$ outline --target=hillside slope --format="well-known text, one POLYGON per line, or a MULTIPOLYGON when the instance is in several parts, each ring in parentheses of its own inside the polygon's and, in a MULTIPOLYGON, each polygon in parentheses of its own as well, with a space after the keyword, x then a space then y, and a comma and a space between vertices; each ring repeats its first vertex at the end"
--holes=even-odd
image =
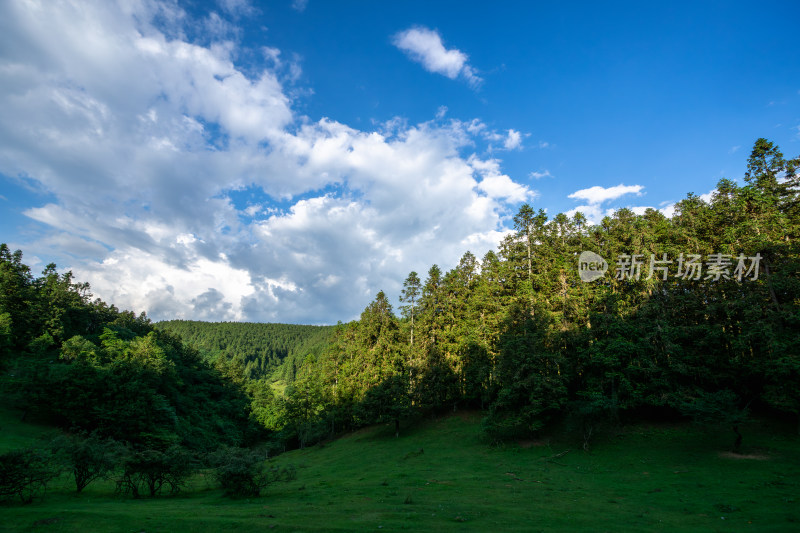
POLYGON ((589 454, 579 450, 579 442, 563 437, 491 447, 480 441, 479 414, 468 413, 406 426, 398 439, 392 426, 376 426, 346 435, 328 444, 282 454, 273 463, 297 466, 297 480, 270 485, 260 498, 237 500, 225 499, 210 479, 200 476, 179 496, 133 501, 113 496, 113 482, 97 483, 77 497, 66 482, 52 486, 45 499, 26 506, 5 506, 0 531, 44 530, 147 531, 264 531, 596 531, 792 531, 800 520, 797 498, 800 463, 796 454, 798 439, 789 428, 760 420, 747 426, 747 455, 728 454, 729 436, 706 433, 692 426, 635 426, 607 434, 589 454))

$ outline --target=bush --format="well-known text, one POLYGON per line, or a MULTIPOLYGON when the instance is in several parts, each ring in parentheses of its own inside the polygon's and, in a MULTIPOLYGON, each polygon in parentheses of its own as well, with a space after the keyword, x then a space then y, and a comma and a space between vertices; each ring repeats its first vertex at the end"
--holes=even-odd
POLYGON ((270 471, 266 468, 264 454, 255 451, 239 448, 223 448, 213 455, 212 461, 215 466, 215 477, 227 495, 237 497, 258 496, 263 488, 267 486, 271 480, 270 471))
POLYGON ((165 452, 151 449, 135 452, 129 455, 124 461, 122 474, 116 483, 118 492, 138 498, 145 493, 152 497, 160 495, 166 486, 170 494, 177 494, 195 470, 195 466, 192 456, 184 449, 177 447, 173 447, 165 452))
POLYGON ((51 446, 58 455, 65 467, 72 472, 76 485, 76 490, 79 494, 90 482, 107 475, 117 466, 124 451, 122 445, 110 439, 102 439, 95 432, 90 435, 61 436, 54 440, 51 446))
POLYGON ((227 495, 234 497, 254 497, 260 495, 261 490, 274 481, 288 481, 296 479, 296 472, 294 466, 290 465, 283 468, 277 467, 267 468, 264 453, 252 450, 237 448, 224 448, 212 455, 212 462, 215 466, 215 477, 227 495))
POLYGON ((0 455, 0 500, 6 500, 18 496, 23 503, 30 503, 35 497, 44 495, 48 482, 60 474, 50 454, 42 450, 32 449, 19 449, 0 455))
POLYGON ((279 467, 277 466, 270 468, 271 481, 284 481, 286 482, 294 480, 297 478, 295 466, 291 464, 284 467, 279 467))

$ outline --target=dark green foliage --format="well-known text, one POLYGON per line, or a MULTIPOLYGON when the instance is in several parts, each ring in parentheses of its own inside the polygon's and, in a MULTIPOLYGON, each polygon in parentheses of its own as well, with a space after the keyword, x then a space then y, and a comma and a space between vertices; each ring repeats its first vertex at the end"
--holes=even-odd
POLYGON ((399 436, 400 424, 401 419, 409 414, 411 405, 411 400, 409 392, 409 386, 407 378, 401 374, 394 374, 368 390, 357 408, 357 416, 362 422, 368 424, 389 421, 394 423, 396 437, 399 436))
POLYGON ((0 455, 0 501, 8 500, 18 497, 22 503, 30 503, 34 498, 43 496, 49 482, 60 474, 58 467, 50 453, 45 450, 28 448, 26 449, 14 450, 0 455))
POLYGON ((117 467, 125 451, 123 446, 117 442, 110 439, 104 439, 94 434, 63 435, 54 440, 51 446, 65 468, 72 473, 76 486, 76 492, 80 493, 87 485, 96 480, 107 476, 117 467))
POLYGON ((550 319, 544 310, 533 311, 527 303, 521 303, 510 309, 508 322, 500 342, 501 351, 497 371, 501 389, 490 410, 486 425, 488 435, 494 440, 527 435, 541 428, 561 412, 567 401, 567 376, 560 371, 563 365, 562 354, 548 345, 548 340, 543 333, 547 330, 550 319))
POLYGON ((733 391, 726 389, 713 392, 700 390, 694 391, 680 391, 676 396, 677 407, 683 414, 692 418, 693 422, 704 427, 725 426, 731 427, 736 435, 736 439, 733 446, 733 452, 739 452, 743 438, 739 431, 739 427, 747 417, 748 411, 747 406, 741 406, 741 401, 733 391))
POLYGON ((233 497, 254 497, 259 496, 262 490, 272 482, 281 481, 291 481, 296 479, 296 471, 293 465, 268 467, 264 451, 239 448, 223 447, 209 456, 209 461, 214 468, 214 475, 226 495, 233 497))
POLYGON ((266 465, 266 459, 263 453, 253 450, 238 448, 222 448, 213 454, 211 458, 212 463, 215 467, 214 476, 228 496, 237 497, 256 497, 272 480, 272 474, 266 465))
POLYGON ((48 265, 41 278, 34 278, 23 263, 21 252, 10 253, 5 245, 0 245, 0 354, 10 371, 3 374, 4 388, 26 415, 35 414, 64 428, 92 432, 137 446, 165 449, 176 443, 196 449, 210 449, 222 444, 241 444, 252 432, 249 425, 249 399, 239 384, 233 383, 172 334, 154 329, 147 316, 119 310, 98 300, 91 301, 88 285, 73 282, 71 273, 57 274, 54 265, 48 265))
POLYGON ((117 481, 117 492, 137 498, 148 495, 152 497, 160 495, 165 488, 169 494, 177 494, 196 470, 196 464, 191 455, 186 451, 178 447, 173 447, 165 451, 150 449, 131 452, 123 461, 122 472, 117 481))
POLYGON ((331 326, 318 326, 283 324, 238 323, 234 322, 215 323, 179 320, 158 322, 154 327, 177 335, 211 361, 233 368, 244 378, 253 380, 274 375, 274 377, 289 383, 294 380, 296 371, 306 356, 319 354, 328 343, 333 329, 331 326))
POLYGON ((11 315, 9 312, 0 313, 0 363, 2 363, 12 344, 12 322, 11 315))
POLYGON ((250 450, 238 448, 223 448, 216 453, 213 459, 215 466, 214 475, 227 495, 234 497, 254 497, 259 495, 262 489, 269 485, 270 479, 263 454, 250 450))

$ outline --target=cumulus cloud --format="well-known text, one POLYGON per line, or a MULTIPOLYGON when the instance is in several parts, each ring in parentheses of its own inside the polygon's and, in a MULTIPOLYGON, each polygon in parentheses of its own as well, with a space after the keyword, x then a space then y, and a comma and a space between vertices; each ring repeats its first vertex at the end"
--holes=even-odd
POLYGON ((585 189, 579 190, 569 195, 568 198, 587 201, 590 204, 599 204, 616 199, 627 194, 635 194, 640 197, 643 186, 639 185, 628 186, 621 184, 616 186, 606 188, 599 186, 595 186, 585 189))
POLYGON ((484 192, 491 198, 507 199, 512 202, 519 203, 531 200, 536 197, 536 193, 526 187, 515 182, 508 176, 501 173, 500 168, 500 161, 496 159, 481 160, 473 155, 468 161, 478 174, 482 176, 482 179, 478 185, 479 189, 484 192))
POLYGON ((508 134, 504 142, 504 149, 511 150, 521 148, 522 142, 522 136, 518 130, 509 129, 508 134))
POLYGON ((474 120, 470 127, 473 133, 480 133, 484 139, 492 143, 489 147, 489 151, 502 150, 510 151, 515 150, 520 150, 523 148, 522 141, 524 137, 528 137, 530 134, 521 132, 513 129, 510 129, 505 132, 500 132, 488 129, 485 124, 474 120))
MULTIPOLYGON (((621 183, 620 185, 609 187, 594 186, 586 189, 581 189, 567 196, 568 198, 585 201, 588 205, 581 205, 568 211, 566 215, 571 216, 578 212, 580 212, 585 215, 589 223, 596 224, 606 216, 612 216, 616 209, 612 208, 603 208, 602 204, 615 200, 629 194, 642 195, 641 191, 644 187, 640 185, 635 185, 627 186, 621 183)), ((646 207, 628 207, 636 212, 637 209, 643 213, 646 207)))
POLYGON ((408 55, 411 59, 420 63, 427 71, 443 75, 451 79, 461 76, 473 87, 480 85, 483 80, 476 74, 475 69, 468 64, 468 55, 455 48, 449 49, 445 48, 440 35, 437 31, 422 27, 414 27, 398 33, 393 37, 393 44, 408 55))
MULTIPOLYGON (((196 44, 186 41, 181 26, 192 22, 175 4, 94 2, 46 4, 0 3, 0 98, 0 173, 11 179, 34 180, 54 198, 42 205, 28 205, 24 214, 51 229, 40 238, 22 244, 27 257, 48 256, 92 284, 95 294, 123 308, 149 312, 152 317, 326 323, 355 318, 380 289, 396 295, 409 270, 425 272, 432 262, 449 269, 467 249, 479 256, 495 246, 505 232, 503 221, 516 203, 534 198, 536 193, 502 172, 499 160, 472 153, 488 128, 479 121, 444 120, 444 112, 431 121, 410 125, 398 120, 386 131, 364 131, 330 119, 313 120, 296 114, 286 86, 288 68, 277 49, 266 48, 264 69, 243 71, 235 65, 236 49, 229 43, 196 44), (249 191, 256 196, 243 202, 239 196, 249 191)), ((229 1, 222 4, 240 12, 249 3, 229 1)), ((465 56, 456 75, 470 73, 465 56)), ((503 138, 514 145, 513 129, 503 138)))

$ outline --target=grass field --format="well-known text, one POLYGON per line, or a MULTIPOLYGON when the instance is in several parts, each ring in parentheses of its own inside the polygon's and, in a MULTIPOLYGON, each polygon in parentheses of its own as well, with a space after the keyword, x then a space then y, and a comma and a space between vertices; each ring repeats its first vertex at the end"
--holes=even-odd
MULTIPOLYGON (((733 434, 714 434, 684 425, 637 425, 605 433, 588 454, 576 442, 566 438, 490 446, 480 440, 479 414, 469 413, 416 423, 395 440, 393 427, 374 427, 350 434, 325 445, 287 453, 274 460, 279 464, 295 464, 298 475, 295 481, 270 485, 262 497, 246 500, 229 500, 208 480, 199 474, 181 495, 136 501, 114 496, 112 482, 94 483, 78 496, 67 477, 53 483, 44 499, 25 506, 6 504, 0 507, 0 531, 111 531, 128 532, 223 531, 639 531, 800 531, 800 460, 797 453, 800 441, 791 428, 769 421, 755 421, 746 426, 743 456, 727 453, 733 434)), ((17 422, 12 411, 4 411, 0 420, 0 450, 32 443, 50 434, 47 429, 17 422)))

